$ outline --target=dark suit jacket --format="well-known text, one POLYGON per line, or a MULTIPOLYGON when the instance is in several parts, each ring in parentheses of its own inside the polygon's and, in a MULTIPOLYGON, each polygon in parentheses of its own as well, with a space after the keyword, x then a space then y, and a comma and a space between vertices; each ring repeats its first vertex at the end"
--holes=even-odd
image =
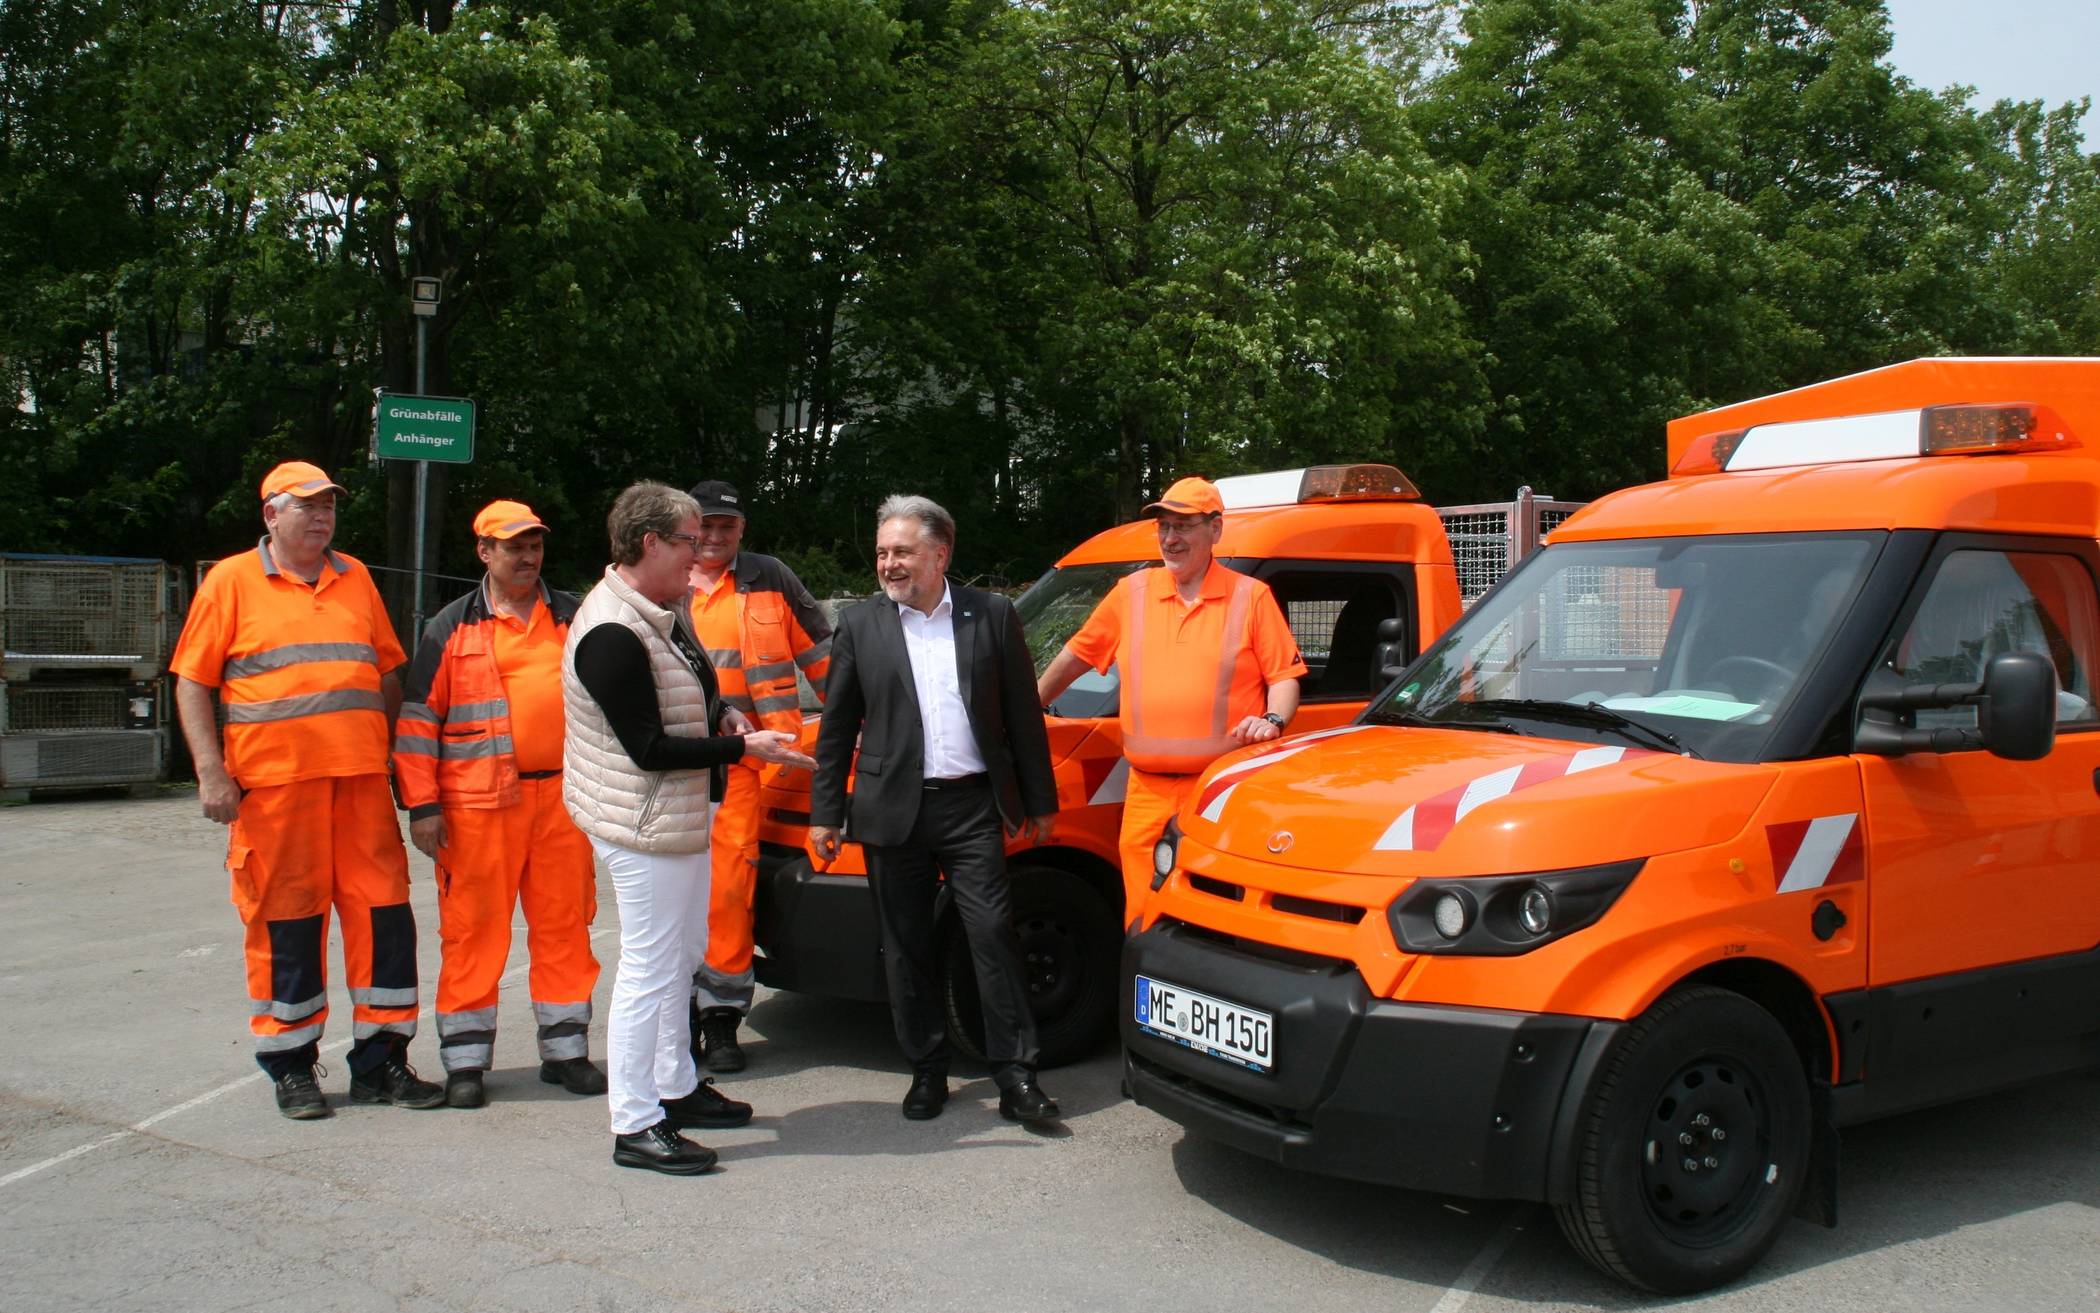
MULTIPOLYGON (((835 631, 815 757, 810 823, 844 829, 851 840, 878 845, 897 845, 909 840, 920 806, 924 734, 897 604, 879 593, 845 610, 835 631), (848 816, 845 785, 849 764, 855 768, 855 785, 848 816)), ((1044 716, 1035 693, 1035 673, 1018 617, 1008 598, 950 582, 958 677, 971 728, 995 789, 1000 813, 1010 832, 1030 816, 1054 814, 1057 805, 1044 716)))

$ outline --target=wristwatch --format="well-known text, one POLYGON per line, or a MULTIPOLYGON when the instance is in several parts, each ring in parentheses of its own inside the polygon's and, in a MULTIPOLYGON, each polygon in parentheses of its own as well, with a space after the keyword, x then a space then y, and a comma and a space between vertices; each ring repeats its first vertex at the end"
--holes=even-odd
POLYGON ((1261 718, 1269 722, 1281 730, 1285 728, 1287 724, 1286 718, 1272 711, 1263 713, 1261 718))

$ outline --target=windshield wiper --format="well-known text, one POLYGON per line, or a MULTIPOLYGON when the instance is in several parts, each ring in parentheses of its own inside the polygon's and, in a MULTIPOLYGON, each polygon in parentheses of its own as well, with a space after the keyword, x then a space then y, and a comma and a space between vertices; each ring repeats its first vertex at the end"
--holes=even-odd
POLYGON ((1666 750, 1697 758, 1701 756, 1672 733, 1640 721, 1594 700, 1581 705, 1545 699, 1486 699, 1467 704, 1474 708, 1518 715, 1539 720, 1612 730, 1653 747, 1659 745, 1666 750))
POLYGON ((1500 721, 1448 720, 1433 719, 1410 711, 1381 709, 1366 712, 1363 717, 1364 723, 1380 725, 1448 729, 1453 728, 1467 730, 1502 733, 1517 733, 1516 728, 1500 721))

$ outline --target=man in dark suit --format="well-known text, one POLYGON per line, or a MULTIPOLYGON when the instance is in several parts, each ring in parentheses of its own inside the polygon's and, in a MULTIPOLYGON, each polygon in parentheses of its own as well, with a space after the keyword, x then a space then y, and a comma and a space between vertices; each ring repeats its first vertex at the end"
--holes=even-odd
POLYGON ((1034 1080, 1037 1040, 1023 979, 1004 856, 1006 831, 1046 838, 1057 806, 1044 718, 1035 696, 1034 670, 1018 618, 1008 599, 945 579, 954 544, 953 519, 923 496, 891 496, 879 509, 875 559, 883 592, 846 610, 835 631, 812 789, 810 838, 817 858, 828 863, 842 844, 841 824, 866 850, 896 1034, 915 1074, 902 1113, 913 1120, 937 1117, 946 1101, 949 1048, 935 954, 933 906, 944 873, 973 957, 1002 1117, 1025 1122, 1052 1121, 1060 1110, 1034 1080), (849 816, 845 783, 850 763, 856 778, 849 816))

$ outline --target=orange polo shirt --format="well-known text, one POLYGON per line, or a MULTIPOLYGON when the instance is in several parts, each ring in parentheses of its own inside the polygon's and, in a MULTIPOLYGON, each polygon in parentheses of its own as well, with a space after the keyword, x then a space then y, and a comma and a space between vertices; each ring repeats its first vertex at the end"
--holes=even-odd
POLYGON ((223 739, 226 768, 237 784, 250 789, 312 779, 385 772, 390 742, 380 678, 407 661, 369 572, 356 559, 330 550, 326 555, 313 585, 278 569, 265 538, 256 550, 220 561, 199 586, 170 666, 173 674, 219 690, 226 721, 223 739))
POLYGON ((1195 739, 1213 731, 1221 661, 1233 661, 1222 734, 1247 716, 1260 715, 1267 708, 1267 685, 1308 673, 1288 624, 1267 585, 1253 581, 1243 641, 1232 654, 1224 651, 1230 599, 1244 576, 1212 561, 1195 604, 1183 604, 1165 567, 1152 567, 1142 573, 1144 589, 1143 650, 1135 658, 1144 667, 1135 681, 1125 624, 1128 584, 1118 584, 1065 646, 1100 673, 1116 662, 1124 670, 1123 715, 1127 727, 1134 710, 1153 735, 1195 739), (1136 684, 1143 706, 1130 706, 1132 684, 1136 684))
POLYGON ((492 654, 502 678, 508 706, 514 757, 519 772, 553 771, 562 768, 565 721, 561 676, 564 637, 543 598, 535 597, 530 620, 523 621, 492 608, 492 654))
POLYGON ((742 638, 739 611, 736 600, 736 587, 733 569, 725 569, 711 589, 693 589, 690 610, 696 636, 702 646, 711 653, 741 650, 742 638))

